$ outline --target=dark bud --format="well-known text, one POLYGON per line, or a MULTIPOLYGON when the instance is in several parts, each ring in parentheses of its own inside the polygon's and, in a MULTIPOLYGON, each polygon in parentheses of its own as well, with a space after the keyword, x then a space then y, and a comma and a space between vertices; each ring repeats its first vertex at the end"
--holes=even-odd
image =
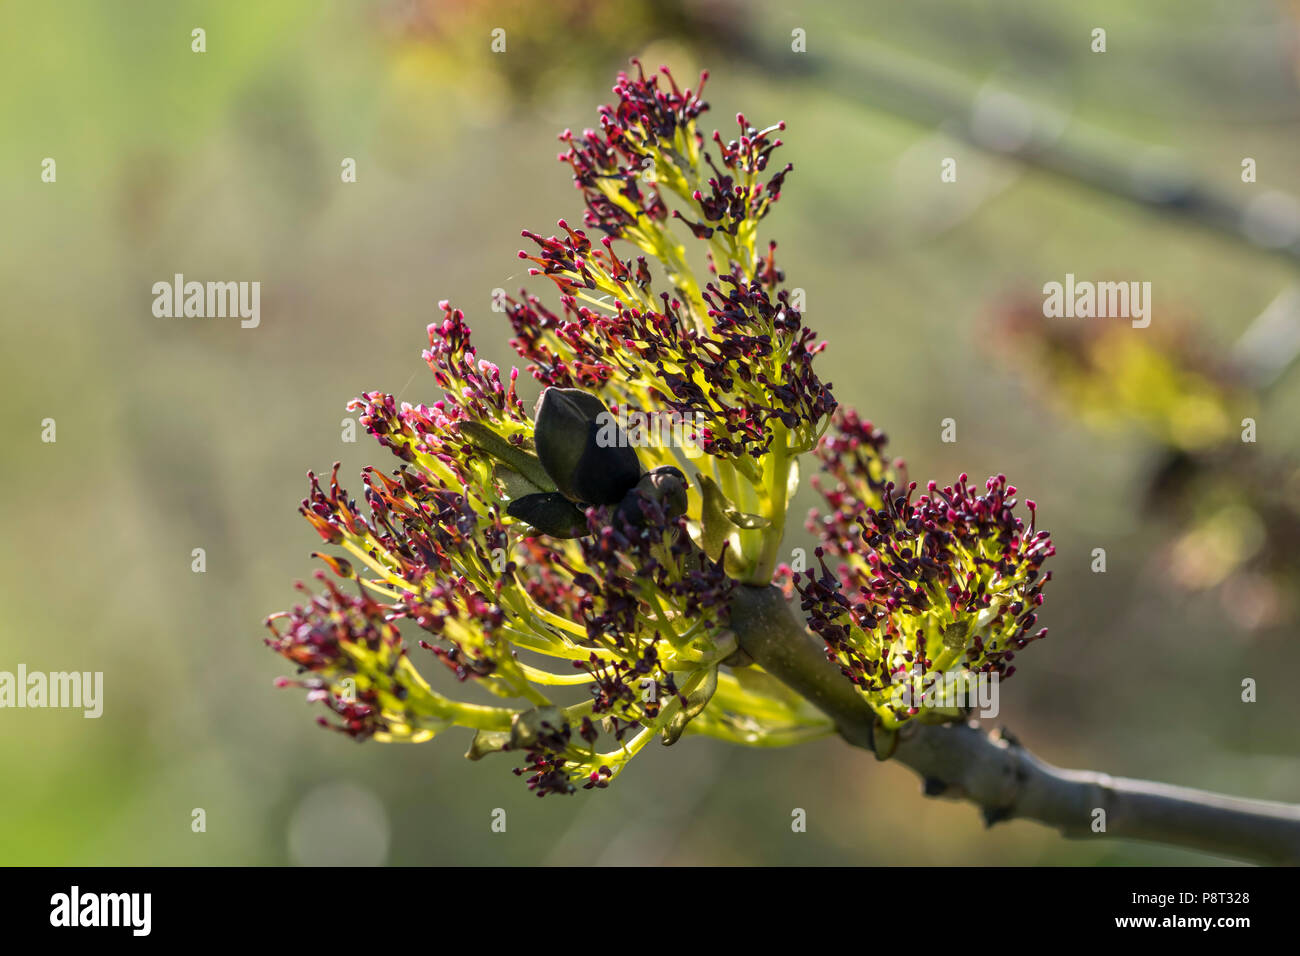
POLYGON ((614 417, 597 397, 579 389, 550 387, 544 390, 538 403, 535 418, 535 445, 538 459, 560 493, 573 501, 596 505, 616 505, 636 483, 641 473, 640 462, 614 417))
POLYGON ((683 472, 672 466, 661 466, 642 476, 633 489, 629 491, 620 504, 617 512, 632 524, 643 526, 648 519, 646 503, 655 502, 667 520, 672 520, 685 514, 687 510, 687 482, 683 472))
POLYGON ((508 515, 526 522, 541 533, 558 538, 575 538, 588 534, 588 524, 584 512, 561 494, 556 492, 527 494, 510 502, 506 510, 508 515))

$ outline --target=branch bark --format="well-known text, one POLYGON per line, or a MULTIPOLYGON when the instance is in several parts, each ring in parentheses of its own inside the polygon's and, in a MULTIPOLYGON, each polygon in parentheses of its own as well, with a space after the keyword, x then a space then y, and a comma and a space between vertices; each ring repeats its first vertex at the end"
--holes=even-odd
POLYGON ((968 78, 936 63, 918 59, 857 36, 850 46, 835 43, 829 56, 810 52, 791 57, 788 47, 745 35, 735 40, 743 62, 781 80, 816 80, 819 86, 855 102, 886 111, 909 122, 944 130, 982 150, 1202 227, 1262 251, 1300 262, 1300 240, 1283 237, 1270 246, 1250 228, 1260 217, 1231 191, 1200 182, 1189 172, 1166 168, 1175 164, 1167 159, 1152 161, 1146 145, 1035 106, 1028 100, 1005 90, 1000 98, 981 98, 968 78))
MULTIPOLYGON (((1055 767, 1037 758, 1006 732, 987 733, 974 725, 933 725, 916 722, 904 727, 892 758, 922 775, 924 794, 970 801, 979 807, 987 825, 1010 819, 1030 819, 1056 828, 1067 836, 1109 836, 1161 843, 1262 864, 1300 865, 1300 806, 1228 796, 1195 789, 1055 767), (1105 809, 1105 834, 1092 832, 1095 809, 1105 809)), ((741 586, 732 601, 731 624, 741 647, 763 668, 806 698, 834 720, 841 735, 850 744, 873 751, 875 714, 810 637, 777 588, 741 586)))

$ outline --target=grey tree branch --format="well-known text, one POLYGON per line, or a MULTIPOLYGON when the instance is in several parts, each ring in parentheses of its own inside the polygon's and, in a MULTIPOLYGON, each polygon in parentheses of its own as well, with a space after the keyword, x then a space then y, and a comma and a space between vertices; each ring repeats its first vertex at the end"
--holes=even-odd
MULTIPOLYGON (((1003 820, 1030 819, 1056 828, 1067 836, 1109 836, 1156 842, 1263 864, 1300 864, 1300 806, 1228 796, 1195 789, 1110 776, 1097 772, 1060 769, 1039 760, 1008 733, 988 733, 973 725, 930 725, 915 723, 902 729, 893 758, 922 775, 925 794, 967 800, 979 807, 988 826, 1003 820), (1105 834, 1092 832, 1095 809, 1105 809, 1105 834)), ((763 668, 809 700, 834 720, 840 733, 849 744, 873 750, 875 714, 809 636, 777 588, 739 587, 732 603, 731 625, 742 648, 763 668)))
POLYGON ((1293 264, 1300 261, 1300 242, 1287 200, 1280 200, 1276 212, 1260 211, 1227 190, 1197 180, 1189 171, 1166 168, 1175 165, 1173 156, 1148 152, 1139 144, 1046 110, 1008 91, 981 97, 967 77, 936 63, 918 59, 858 36, 851 45, 830 43, 831 54, 790 54, 788 48, 744 36, 737 41, 746 62, 760 66, 768 76, 811 79, 851 101, 866 104, 919 124, 939 127, 981 149, 1210 230, 1260 250, 1283 256, 1293 264))

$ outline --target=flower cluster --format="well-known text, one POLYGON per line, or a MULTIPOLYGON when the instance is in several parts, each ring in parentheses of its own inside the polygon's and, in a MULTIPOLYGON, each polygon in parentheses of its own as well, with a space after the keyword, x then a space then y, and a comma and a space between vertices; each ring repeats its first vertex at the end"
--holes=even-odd
POLYGON ((301 669, 301 677, 280 683, 303 688, 342 718, 340 729, 359 739, 422 740, 456 725, 476 730, 471 757, 502 750, 523 753, 529 786, 540 795, 608 784, 651 738, 675 740, 711 697, 720 660, 735 650, 734 638, 725 629, 727 595, 733 584, 719 564, 695 547, 687 530, 685 476, 675 468, 643 469, 633 448, 600 446, 595 422, 607 409, 590 393, 546 389, 532 420, 496 367, 477 358, 463 314, 443 304, 444 319, 431 325, 425 357, 444 396, 429 406, 400 404, 384 393, 368 393, 351 404, 364 427, 401 462, 391 474, 366 467, 360 504, 339 483, 337 464, 326 483, 313 474, 301 511, 325 542, 344 554, 317 554, 335 575, 359 590, 324 579, 324 591, 302 607, 272 617, 270 646, 301 669), (420 642, 459 684, 471 682, 508 704, 485 706, 433 690, 407 656, 403 626, 423 635, 420 642), (568 705, 552 698, 557 692, 579 697, 568 705), (556 513, 582 528, 556 525, 556 513), (601 738, 613 740, 614 750, 602 751, 601 738))
POLYGON ((627 263, 609 273, 601 265, 618 258, 612 251, 593 255, 585 235, 563 239, 538 239, 545 252, 536 258, 562 289, 560 315, 551 311, 534 295, 509 300, 508 312, 517 337, 513 342, 536 378, 545 385, 605 389, 630 408, 660 408, 705 423, 699 442, 705 454, 723 459, 759 458, 770 449, 778 431, 800 451, 812 446, 834 406, 833 395, 813 370, 813 359, 824 346, 802 322, 784 289, 773 296, 760 280, 746 280, 738 271, 721 276, 701 292, 710 328, 707 334, 698 330, 682 300, 663 295, 656 306, 628 306, 622 298, 600 309, 580 304, 572 276, 586 274, 593 287, 608 290, 609 282, 640 283, 627 263))
POLYGON ((1012 675, 1015 653, 1046 634, 1046 629, 1033 632, 1044 586, 1051 576, 1040 565, 1055 552, 1048 533, 1035 528, 1035 503, 1026 502, 1031 517, 1028 526, 1015 513, 1017 490, 1001 475, 988 479, 982 494, 968 484, 964 473, 956 484, 940 488, 933 481, 915 501, 916 482, 901 488, 894 481, 896 470, 883 459, 884 435, 851 412, 844 412, 819 448, 828 481, 817 481, 828 511, 811 515, 808 527, 821 535, 817 569, 794 581, 812 629, 825 641, 828 655, 875 709, 882 728, 893 729, 910 718, 949 719, 957 712, 949 706, 926 706, 923 693, 950 673, 1012 675), (834 572, 824 562, 828 553, 842 559, 834 572))
POLYGON ((342 720, 332 724, 323 716, 318 721, 357 739, 420 741, 449 725, 452 716, 446 699, 432 691, 409 660, 397 627, 387 618, 382 607, 364 594, 349 596, 322 574, 318 574, 325 590, 294 610, 273 615, 266 622, 272 634, 266 644, 300 667, 304 676, 296 680, 281 678, 277 685, 306 688, 309 701, 321 701, 342 720))
POLYGON ((762 440, 747 439, 732 447, 722 445, 726 423, 719 420, 717 454, 764 451, 770 439, 764 424, 769 417, 781 418, 794 429, 794 416, 816 429, 831 399, 810 371, 810 337, 787 293, 776 290, 781 277, 773 261, 774 243, 760 252, 756 229, 779 196, 789 165, 763 182, 779 126, 756 131, 740 116, 740 136, 726 142, 715 132, 718 160, 707 149, 695 122, 707 108, 698 91, 682 90, 668 72, 646 78, 638 63, 636 77, 621 73, 614 89, 619 103, 600 108, 601 129, 561 135, 568 148, 561 158, 569 164, 586 203, 585 224, 606 234, 597 248, 584 233, 561 222, 564 238, 524 232, 539 248, 531 257, 558 286, 565 312, 562 321, 525 295, 511 310, 521 354, 537 363, 539 375, 595 375, 606 385, 611 377, 632 377, 629 398, 672 400, 713 412, 749 402, 755 405, 762 440), (686 250, 669 227, 670 220, 684 221, 690 234, 704 242, 719 282, 702 287, 688 264, 686 250), (761 389, 746 390, 743 359, 760 366, 771 384, 802 393, 777 395, 778 408, 761 389), (666 271, 676 294, 653 295, 647 255, 666 271), (624 260, 612 249, 612 239, 629 241, 642 255, 624 260), (661 396, 637 391, 642 381, 660 383, 661 396), (704 360, 704 374, 692 376, 695 360, 704 360), (590 330, 576 343, 574 328, 590 330), (683 208, 669 212, 669 197, 683 208), (612 314, 600 319, 592 308, 612 314))
MULTIPOLYGON (((794 476, 792 460, 813 448, 830 421, 836 400, 814 370, 814 358, 824 347, 804 324, 799 293, 785 288, 772 241, 761 245, 757 228, 779 198, 790 166, 771 167, 782 124, 757 130, 740 114, 738 135, 728 139, 714 132, 711 148, 696 123, 707 108, 699 89, 682 88, 666 70, 647 76, 638 63, 634 74, 621 73, 614 88, 617 102, 600 109, 600 128, 562 134, 563 154, 585 201, 585 226, 602 234, 598 241, 561 219, 559 235, 523 232, 536 248, 519 256, 535 263, 529 274, 549 277, 560 295, 557 308, 524 290, 506 302, 516 348, 539 383, 550 387, 598 389, 615 408, 671 413, 696 424, 692 441, 709 459, 705 482, 691 482, 690 511, 735 517, 703 532, 704 539, 730 541, 734 573, 754 584, 770 580, 794 476), (711 271, 703 282, 692 268, 688 243, 703 250, 711 271), (656 291, 656 274, 666 278, 672 289, 656 291), (718 499, 716 509, 704 502, 706 492, 718 499), (616 242, 633 247, 620 253, 616 242)), ((645 450, 647 465, 690 467, 673 448, 645 450)))
POLYGON ((842 558, 852 551, 851 542, 860 533, 857 524, 869 509, 884 507, 886 487, 905 482, 906 465, 901 459, 890 461, 885 458, 886 435, 854 410, 845 408, 838 411, 827 434, 818 444, 815 453, 822 466, 822 474, 813 477, 811 484, 823 499, 826 510, 824 514, 814 509, 807 523, 808 530, 818 535, 825 551, 842 558))
POLYGON ((561 137, 598 243, 561 220, 562 237, 524 232, 535 245, 532 274, 548 276, 560 292, 557 312, 526 292, 507 303, 516 348, 543 389, 531 415, 517 392, 518 376, 479 358, 463 313, 443 302, 424 354, 442 398, 415 405, 369 391, 348 405, 368 432, 399 461, 392 472, 364 468, 360 502, 340 486, 337 464, 326 483, 313 475, 300 511, 334 553, 316 554, 334 574, 305 604, 269 618, 270 646, 301 670, 292 681, 342 720, 332 725, 356 738, 422 740, 456 726, 475 731, 467 757, 516 753, 516 771, 538 795, 607 787, 652 739, 671 744, 688 731, 753 745, 785 745, 833 732, 835 724, 740 651, 728 608, 740 584, 767 586, 773 579, 800 455, 816 448, 826 472, 816 483, 831 511, 813 522, 843 567, 799 583, 812 626, 888 727, 907 717, 885 694, 904 671, 941 672, 956 666, 1008 675, 1015 652, 1029 641, 1051 542, 1014 516, 1015 490, 999 477, 979 496, 965 485, 897 495, 903 464, 884 460, 884 434, 836 402, 813 368, 819 345, 775 260, 775 243, 760 251, 756 228, 780 196, 788 168, 769 169, 781 124, 758 130, 741 115, 736 139, 713 135, 711 152, 695 125, 707 104, 666 73, 647 78, 638 65, 635 77, 622 73, 597 131, 561 137), (668 412, 692 423, 694 456, 671 444, 635 441, 619 422, 627 411, 668 412), (712 279, 701 284, 688 263, 686 236, 705 244, 712 279), (431 682, 410 661, 404 632, 430 653, 431 682), (668 278, 672 291, 654 291, 656 272, 668 278))
POLYGON ((683 221, 697 239, 719 239, 723 249, 752 251, 757 224, 779 198, 789 164, 763 181, 773 151, 782 144, 775 134, 785 129, 783 122, 758 131, 737 113, 738 137, 725 142, 719 131, 712 135, 720 157, 716 161, 706 148, 695 121, 708 107, 701 95, 708 73, 702 74, 697 90, 680 89, 667 69, 661 71, 668 86, 660 86, 658 76, 647 78, 638 62, 636 77, 621 72, 613 90, 620 102, 600 108, 601 129, 562 133, 561 140, 568 148, 560 157, 573 168, 575 182, 586 201, 585 222, 610 236, 632 241, 659 258, 661 237, 651 224, 664 222, 670 215, 662 191, 667 188, 681 200, 689 212, 673 211, 672 218, 683 221))
MULTIPOLYGON (((786 289, 770 243, 760 254, 756 230, 780 194, 788 168, 768 172, 780 125, 757 131, 740 116, 740 134, 708 151, 694 124, 706 107, 698 91, 681 90, 668 73, 647 78, 638 65, 636 76, 619 75, 616 105, 600 110, 601 131, 562 135, 590 226, 606 234, 598 244, 561 221, 562 238, 525 232, 536 246, 533 273, 549 276, 560 292, 559 315, 526 293, 508 305, 517 348, 545 389, 533 417, 526 414, 512 375, 477 357, 463 314, 444 303, 442 319, 429 326, 427 361, 444 396, 430 405, 399 403, 392 395, 371 391, 350 404, 365 428, 402 463, 391 475, 366 468, 361 506, 332 477, 325 489, 315 477, 301 510, 326 542, 347 556, 320 556, 336 574, 360 587, 359 611, 334 616, 337 638, 310 667, 316 698, 347 701, 341 681, 379 687, 387 659, 350 654, 375 642, 351 627, 378 629, 412 683, 418 676, 405 657, 397 626, 418 628, 426 646, 459 682, 471 682, 510 703, 501 707, 472 706, 413 683, 407 698, 439 702, 421 727, 463 726, 477 729, 471 757, 505 749, 524 753, 529 784, 540 794, 607 784, 652 736, 673 742, 696 717, 702 730, 735 739, 822 733, 828 724, 799 701, 719 673, 719 663, 736 649, 726 625, 728 596, 737 576, 760 583, 770 579, 794 477, 793 457, 815 445, 835 402, 811 366, 819 347, 786 289), (612 409, 676 412, 697 431, 690 436, 708 458, 702 474, 676 448, 605 441, 602 419, 612 409), (681 220, 707 248, 714 280, 701 285, 670 225, 681 220), (587 697, 566 705, 552 695, 584 685, 587 697), (672 292, 654 292, 652 265, 667 274, 672 292), (615 239, 638 247, 630 258, 614 251, 615 239), (618 749, 598 751, 601 735, 612 737, 618 749), (702 716, 716 695, 716 713, 702 716)), ((377 725, 373 702, 355 735, 400 736, 377 725)), ((280 637, 272 645, 302 667, 295 644, 280 637)), ((344 600, 334 584, 328 601, 344 600)))

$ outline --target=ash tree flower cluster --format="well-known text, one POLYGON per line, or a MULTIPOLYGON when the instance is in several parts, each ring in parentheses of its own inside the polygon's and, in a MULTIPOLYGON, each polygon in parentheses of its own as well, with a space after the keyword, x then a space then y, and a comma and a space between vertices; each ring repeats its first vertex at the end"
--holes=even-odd
POLYGON ((524 289, 507 303, 514 345, 541 390, 531 413, 517 391, 518 377, 478 357, 463 313, 443 302, 424 356, 442 396, 430 405, 401 403, 385 392, 368 392, 349 404, 367 431, 399 460, 392 469, 365 468, 359 495, 313 474, 301 510, 329 550, 301 604, 268 618, 269 645, 300 669, 280 684, 304 689, 330 712, 319 721, 357 739, 424 741, 457 726, 473 731, 470 759, 501 754, 539 795, 606 787, 651 740, 672 744, 687 732, 760 747, 791 744, 834 732, 832 720, 745 656, 728 624, 735 589, 793 582, 812 630, 888 731, 911 719, 952 719, 949 709, 892 706, 890 684, 920 672, 1013 672, 1015 655, 1033 639, 1051 540, 1016 515, 1016 489, 998 475, 980 491, 965 479, 920 493, 883 454, 884 436, 856 414, 840 408, 813 365, 823 346, 793 304, 772 243, 757 235, 792 167, 774 162, 784 124, 758 129, 741 114, 731 135, 700 132, 705 75, 695 90, 681 88, 666 69, 647 77, 637 63, 614 87, 617 103, 601 108, 599 128, 559 137, 585 208, 582 229, 561 220, 556 236, 525 231, 532 276, 552 282, 554 299, 524 289), (827 506, 809 522, 822 539, 818 570, 796 575, 778 562, 800 455, 815 452, 824 472, 815 482, 827 506), (613 424, 620 409, 675 413, 692 424, 698 456, 664 443, 628 442, 613 424), (416 667, 417 650, 447 669, 432 684, 416 667))
POLYGON ((833 431, 816 450, 825 472, 813 483, 825 500, 825 512, 814 511, 807 524, 825 542, 817 552, 820 570, 795 583, 811 630, 825 641, 830 655, 875 710, 882 738, 912 717, 942 720, 960 716, 949 707, 919 707, 914 695, 899 695, 899 682, 923 692, 951 670, 1010 677, 1017 652, 1046 635, 1046 627, 1034 631, 1045 585, 1052 575, 1040 567, 1055 552, 1048 532, 1036 530, 1036 503, 1028 500, 1029 526, 1015 512, 1017 490, 1002 474, 986 480, 982 494, 962 473, 955 484, 941 488, 932 480, 918 496, 916 482, 898 483, 902 463, 888 463, 884 457, 885 434, 849 410, 835 416, 833 431), (826 566, 826 555, 841 559, 834 571, 826 566))

